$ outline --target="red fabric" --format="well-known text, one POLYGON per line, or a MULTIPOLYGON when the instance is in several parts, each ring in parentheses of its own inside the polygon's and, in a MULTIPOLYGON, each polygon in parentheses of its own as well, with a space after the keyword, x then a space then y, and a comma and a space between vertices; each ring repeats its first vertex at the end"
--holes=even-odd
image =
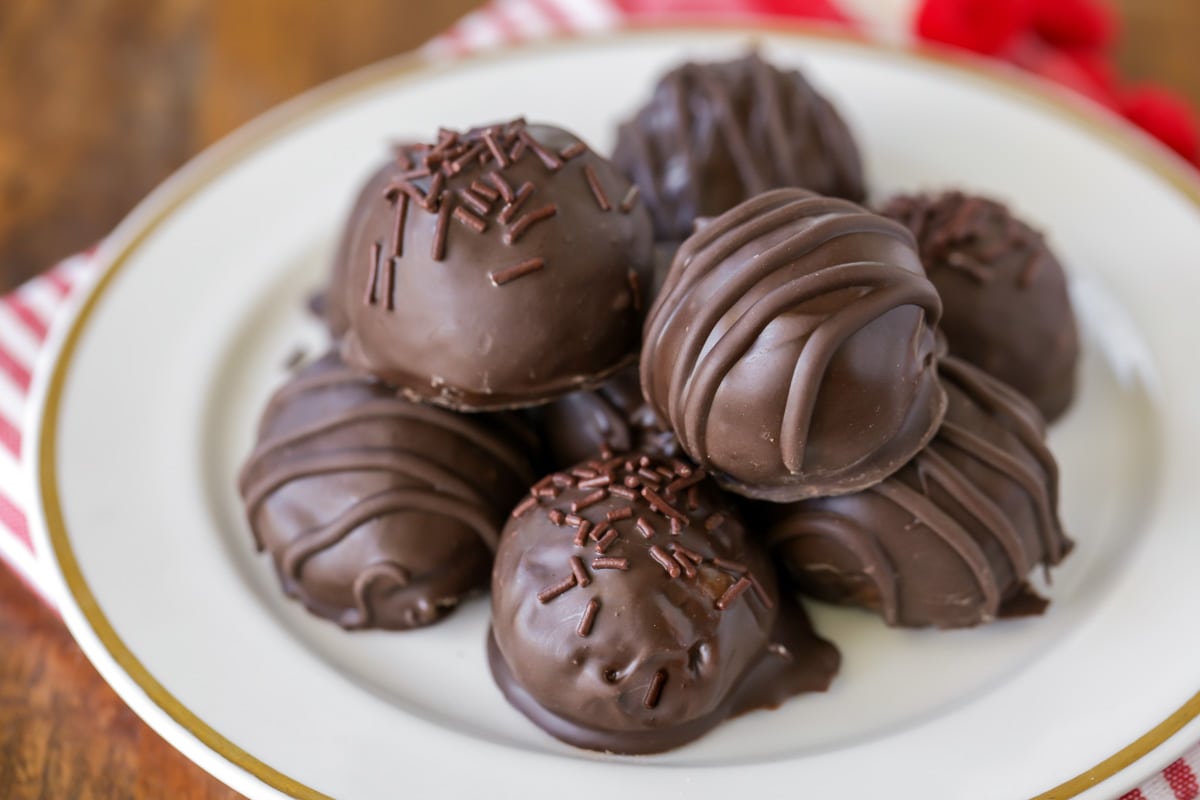
POLYGON ((1107 6, 1095 0, 1035 0, 1031 22, 1033 30, 1048 42, 1059 47, 1082 48, 1103 48, 1114 40, 1117 26, 1114 14, 1107 6))
POLYGON ((1012 46, 1019 35, 1027 31, 1032 23, 1034 0, 927 0, 918 12, 915 22, 915 29, 919 36, 929 40, 964 48, 981 54, 994 55, 1012 46))
POLYGON ((1127 118, 1160 140, 1183 157, 1195 164, 1200 163, 1200 137, 1195 116, 1186 102, 1168 90, 1153 85, 1143 85, 1128 91, 1121 100, 1121 109, 1127 118))
POLYGON ((1005 59, 1018 66, 1041 77, 1073 90, 1109 108, 1118 109, 1119 103, 1112 83, 1105 83, 1097 79, 1104 76, 1101 65, 1088 63, 1081 55, 1053 47, 1038 36, 1022 37, 1009 49, 1002 54, 1005 59))
POLYGON ((32 551, 32 542, 28 527, 27 520, 24 514, 2 489, 0 489, 0 524, 10 530, 17 539, 25 544, 32 551))
POLYGON ((1196 800, 1200 795, 1200 785, 1194 772, 1182 757, 1169 765, 1163 772, 1163 776, 1174 793, 1176 800, 1196 800))
POLYGON ((733 10, 740 16, 747 13, 752 14, 776 16, 787 16, 843 23, 849 23, 850 19, 830 0, 753 0, 732 4, 727 0, 613 0, 614 4, 625 14, 634 17, 653 17, 699 15, 728 15, 733 10))
POLYGON ((1134 789, 1121 796, 1118 800, 1147 800, 1145 796, 1140 789, 1134 789))

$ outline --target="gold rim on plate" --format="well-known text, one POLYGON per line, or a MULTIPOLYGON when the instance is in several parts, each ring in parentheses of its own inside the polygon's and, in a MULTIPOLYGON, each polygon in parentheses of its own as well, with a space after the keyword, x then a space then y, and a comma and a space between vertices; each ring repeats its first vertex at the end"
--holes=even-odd
MULTIPOLYGON (((232 743, 174 697, 137 659, 114 630, 83 577, 64 523, 57 480, 58 416, 67 375, 81 337, 101 297, 141 244, 177 209, 231 167, 284 134, 352 99, 399 79, 449 71, 479 64, 585 44, 592 45, 666 33, 721 31, 756 36, 828 39, 903 61, 934 64, 972 79, 983 87, 1032 104, 1107 143, 1148 169, 1200 208, 1200 183, 1183 161, 1127 126, 1118 125, 1083 102, 1077 102, 1017 72, 985 66, 982 60, 928 46, 900 47, 873 42, 847 31, 795 22, 769 25, 638 25, 631 29, 586 37, 558 36, 449 63, 432 62, 416 55, 400 56, 356 72, 304 94, 247 126, 200 156, 145 202, 160 207, 153 211, 136 210, 117 231, 126 235, 67 329, 45 388, 37 447, 40 496, 48 538, 68 592, 107 654, 159 709, 211 751, 268 786, 300 800, 333 800, 328 796, 278 771, 232 743)), ((1063 800, 1077 796, 1143 758, 1200 715, 1200 691, 1168 717, 1115 754, 1031 800, 1063 800)))

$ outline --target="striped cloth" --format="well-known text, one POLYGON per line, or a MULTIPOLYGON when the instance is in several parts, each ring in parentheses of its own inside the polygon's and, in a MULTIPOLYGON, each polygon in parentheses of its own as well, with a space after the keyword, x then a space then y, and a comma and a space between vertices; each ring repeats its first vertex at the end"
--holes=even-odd
MULTIPOLYGON (((851 25, 888 38, 906 38, 921 0, 495 0, 465 17, 424 47, 424 55, 437 60, 458 58, 485 50, 550 36, 599 32, 642 21, 661 20, 805 18, 851 25)), ((43 577, 44 567, 33 547, 26 518, 31 480, 22 441, 27 417, 27 396, 36 374, 48 366, 42 347, 53 326, 62 324, 67 300, 95 277, 98 263, 94 250, 69 258, 0 300, 0 556, 30 588, 53 605, 43 577)), ((1141 786, 1122 795, 1118 800, 1200 800, 1200 748, 1199 744, 1141 786)))

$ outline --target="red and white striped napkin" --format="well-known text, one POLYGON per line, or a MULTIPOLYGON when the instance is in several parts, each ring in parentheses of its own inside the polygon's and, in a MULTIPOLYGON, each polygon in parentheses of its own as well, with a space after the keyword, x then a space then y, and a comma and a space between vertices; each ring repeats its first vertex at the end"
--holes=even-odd
MULTIPOLYGON (((584 35, 649 21, 754 20, 801 18, 845 25, 890 38, 907 38, 922 0, 495 0, 467 16, 422 48, 425 55, 436 60, 459 58, 486 50, 564 34, 584 35)), ((91 283, 99 269, 95 249, 69 258, 0 299, 0 556, 29 587, 53 606, 42 562, 31 540, 26 514, 31 507, 28 452, 23 448, 29 391, 36 375, 49 366, 50 356, 44 345, 53 326, 64 324, 68 299, 91 283)), ((1200 748, 1199 744, 1140 787, 1121 796, 1119 800, 1200 800, 1200 748)))

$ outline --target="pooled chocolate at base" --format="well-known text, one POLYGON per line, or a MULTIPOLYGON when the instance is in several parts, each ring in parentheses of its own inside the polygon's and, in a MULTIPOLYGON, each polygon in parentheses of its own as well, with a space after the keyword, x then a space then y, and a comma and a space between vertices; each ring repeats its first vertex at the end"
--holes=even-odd
POLYGON ((780 596, 779 618, 771 637, 771 644, 742 676, 736 687, 714 711, 705 716, 674 726, 641 731, 610 731, 588 726, 545 708, 515 679, 497 645, 491 627, 487 636, 487 657, 492 676, 508 702, 540 728, 561 741, 586 749, 629 755, 648 755, 672 750, 698 739, 724 721, 752 711, 776 709, 794 695, 827 690, 840 665, 840 656, 835 647, 815 633, 805 612, 788 593, 780 596))
POLYGON ((493 572, 492 668, 495 679, 511 703, 550 733, 575 746, 624 753, 659 753, 693 740, 729 716, 760 707, 774 706, 795 693, 826 688, 839 663, 835 648, 814 635, 798 606, 781 603, 773 570, 761 545, 747 535, 738 515, 703 472, 683 463, 634 453, 593 460, 544 478, 514 510, 502 536, 493 572))

